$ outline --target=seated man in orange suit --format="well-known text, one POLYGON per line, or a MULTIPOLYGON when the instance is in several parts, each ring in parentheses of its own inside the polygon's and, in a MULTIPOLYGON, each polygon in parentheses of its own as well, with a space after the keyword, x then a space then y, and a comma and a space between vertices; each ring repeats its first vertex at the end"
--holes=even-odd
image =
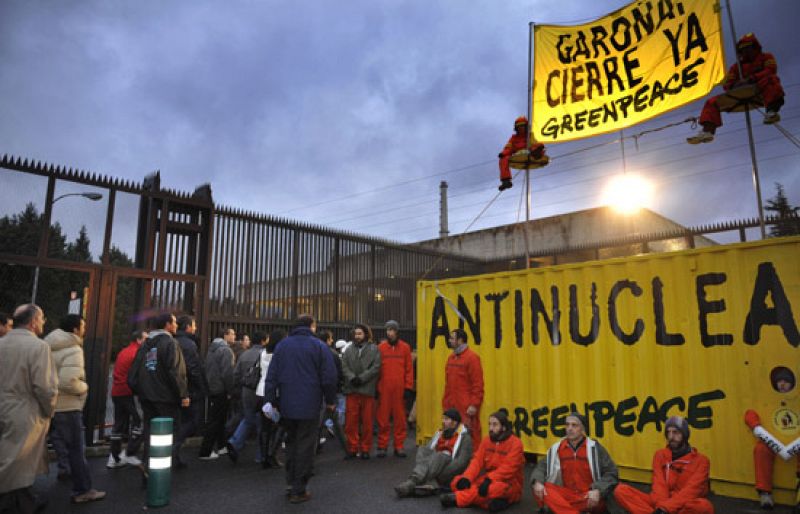
POLYGON ((616 487, 614 494, 616 501, 630 514, 714 514, 714 508, 706 497, 708 492, 710 462, 708 458, 689 445, 689 425, 685 418, 678 416, 671 416, 666 422, 664 434, 667 440, 667 446, 657 451, 653 457, 652 482, 652 491, 648 494, 622 483, 616 487))

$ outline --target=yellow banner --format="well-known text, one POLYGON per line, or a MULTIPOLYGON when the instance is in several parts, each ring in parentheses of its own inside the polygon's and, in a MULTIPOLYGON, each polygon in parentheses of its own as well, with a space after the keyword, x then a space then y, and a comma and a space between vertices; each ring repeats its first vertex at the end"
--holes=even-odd
MULTIPOLYGON (((510 411, 514 432, 522 438, 526 451, 544 454, 548 447, 564 435, 566 414, 575 410, 588 416, 590 434, 602 442, 627 477, 648 481, 653 452, 664 446, 664 420, 675 413, 687 417, 691 428, 691 443, 711 459, 711 477, 718 481, 714 489, 725 494, 752 495, 754 436, 742 420, 747 409, 758 411, 764 427, 784 446, 800 438, 800 335, 798 327, 800 307, 800 237, 767 241, 453 279, 418 284, 418 440, 432 435, 441 419, 448 332, 462 326, 482 361, 486 396, 480 414, 485 426, 488 415, 502 406, 510 411), (782 393, 776 383, 779 368, 788 368, 796 387, 782 393)), ((784 500, 795 485, 794 462, 776 458, 775 484, 784 500)))
POLYGON ((532 137, 539 142, 560 142, 583 138, 626 128, 705 96, 725 75, 719 1, 713 0, 638 0, 592 23, 576 26, 539 25, 534 28, 534 72, 532 137))

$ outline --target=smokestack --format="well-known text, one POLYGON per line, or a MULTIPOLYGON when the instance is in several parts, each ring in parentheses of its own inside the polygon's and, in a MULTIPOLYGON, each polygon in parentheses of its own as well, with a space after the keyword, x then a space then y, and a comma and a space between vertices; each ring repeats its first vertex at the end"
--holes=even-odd
POLYGON ((447 190, 449 186, 445 180, 440 183, 440 229, 439 238, 445 238, 449 235, 448 224, 447 190))

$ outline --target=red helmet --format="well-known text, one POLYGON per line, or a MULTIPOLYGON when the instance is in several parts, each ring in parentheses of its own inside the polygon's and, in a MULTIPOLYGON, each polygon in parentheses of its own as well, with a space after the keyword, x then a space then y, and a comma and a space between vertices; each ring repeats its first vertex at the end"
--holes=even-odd
POLYGON ((514 125, 515 128, 520 125, 528 125, 528 121, 527 117, 523 116, 519 116, 521 117, 516 118, 514 125))
POLYGON ((753 33, 747 33, 738 40, 736 47, 737 52, 741 51, 748 47, 752 47, 757 53, 761 53, 761 47, 760 43, 753 33))

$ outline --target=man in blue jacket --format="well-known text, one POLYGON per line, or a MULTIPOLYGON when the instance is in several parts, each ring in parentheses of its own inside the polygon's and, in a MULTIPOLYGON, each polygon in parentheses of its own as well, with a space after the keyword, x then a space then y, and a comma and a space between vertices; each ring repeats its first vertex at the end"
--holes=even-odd
POLYGON ((337 373, 331 352, 315 335, 316 322, 312 315, 304 314, 299 317, 294 328, 275 350, 269 366, 265 384, 265 400, 278 408, 281 418, 281 422, 287 433, 286 448, 286 477, 289 488, 289 502, 301 503, 311 499, 306 487, 312 473, 320 420, 320 407, 323 401, 329 410, 334 411, 336 402, 337 373))

